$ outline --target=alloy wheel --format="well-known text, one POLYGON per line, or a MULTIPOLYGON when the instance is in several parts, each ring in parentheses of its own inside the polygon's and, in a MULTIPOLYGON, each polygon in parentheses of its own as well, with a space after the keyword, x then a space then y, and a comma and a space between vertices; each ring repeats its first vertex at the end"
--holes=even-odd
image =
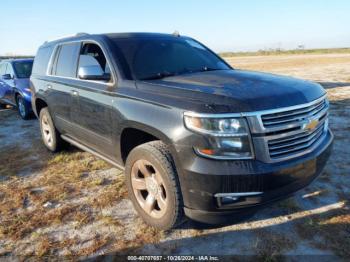
POLYGON ((41 124, 43 137, 48 146, 50 146, 51 147, 53 143, 52 131, 50 126, 49 123, 48 119, 46 115, 45 114, 42 118, 41 124))
POLYGON ((138 202, 141 207, 146 213, 152 217, 157 218, 163 217, 167 210, 168 206, 167 192, 166 187, 160 173, 149 161, 141 159, 142 160, 138 160, 133 164, 131 172, 131 181, 133 192, 138 202))
POLYGON ((22 98, 20 96, 18 99, 18 106, 20 115, 24 118, 26 115, 26 111, 24 103, 22 98))

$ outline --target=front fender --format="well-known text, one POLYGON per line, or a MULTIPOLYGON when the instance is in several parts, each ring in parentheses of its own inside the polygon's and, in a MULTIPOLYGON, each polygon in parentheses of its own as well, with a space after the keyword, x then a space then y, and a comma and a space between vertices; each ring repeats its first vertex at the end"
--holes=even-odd
POLYGON ((15 99, 18 94, 22 96, 26 102, 31 103, 31 99, 32 95, 31 92, 28 92, 21 89, 15 88, 14 92, 15 94, 15 99))
MULTIPOLYGON (((119 97, 113 101, 114 114, 113 118, 116 134, 115 134, 117 141, 120 141, 122 132, 127 128, 132 128, 149 133, 167 144, 171 152, 176 164, 178 161, 177 153, 175 145, 182 140, 186 132, 183 122, 183 117, 182 119, 183 112, 176 108, 169 107, 154 103, 152 103, 138 99, 126 97, 119 97)), ((118 149, 120 153, 120 143, 118 143, 118 149)))

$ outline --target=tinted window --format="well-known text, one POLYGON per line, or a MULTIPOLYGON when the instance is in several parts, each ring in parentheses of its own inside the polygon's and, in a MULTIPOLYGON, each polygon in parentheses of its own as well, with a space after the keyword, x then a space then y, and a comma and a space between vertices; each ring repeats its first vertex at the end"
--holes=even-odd
POLYGON ((47 68, 53 49, 52 45, 47 47, 43 47, 39 49, 35 57, 32 73, 32 74, 45 75, 46 75, 47 68))
POLYGON ((98 45, 90 43, 86 43, 88 44, 84 44, 81 50, 79 58, 79 67, 99 66, 103 72, 107 75, 110 75, 111 72, 105 56, 102 50, 98 45))
POLYGON ((145 38, 113 39, 115 46, 115 53, 117 58, 127 77, 129 72, 131 78, 138 79, 150 79, 162 76, 183 74, 211 70, 226 70, 231 68, 216 55, 198 42, 189 38, 169 37, 163 38, 145 38))
POLYGON ((80 46, 80 44, 76 43, 73 43, 69 44, 65 44, 60 47, 60 49, 56 64, 56 69, 54 74, 58 76, 69 77, 76 77, 77 60, 80 46))
POLYGON ((17 78, 29 78, 31 74, 32 70, 33 62, 31 61, 21 61, 19 62, 13 62, 13 65, 17 78))

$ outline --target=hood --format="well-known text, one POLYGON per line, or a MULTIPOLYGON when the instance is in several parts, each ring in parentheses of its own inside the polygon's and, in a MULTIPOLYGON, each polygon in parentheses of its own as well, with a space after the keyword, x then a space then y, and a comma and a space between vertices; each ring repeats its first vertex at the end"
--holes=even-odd
POLYGON ((236 70, 220 70, 174 76, 158 80, 143 81, 138 83, 137 87, 141 90, 145 91, 156 92, 158 99, 162 100, 167 99, 166 103, 172 103, 171 100, 176 100, 176 106, 182 106, 184 109, 198 112, 217 113, 231 113, 256 111, 286 107, 310 102, 320 97, 325 94, 324 89, 318 84, 303 80, 271 74, 250 71, 236 70))

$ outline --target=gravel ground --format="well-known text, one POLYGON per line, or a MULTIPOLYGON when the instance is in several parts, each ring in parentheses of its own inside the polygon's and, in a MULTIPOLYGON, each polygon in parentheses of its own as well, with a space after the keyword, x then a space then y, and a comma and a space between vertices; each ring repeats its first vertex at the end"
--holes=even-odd
POLYGON ((101 254, 135 253, 140 254, 169 254, 252 255, 268 260, 276 258, 280 255, 329 255, 346 258, 350 256, 350 212, 349 208, 350 176, 350 55, 308 55, 226 58, 234 67, 293 76, 318 82, 326 88, 331 102, 330 115, 330 124, 335 136, 334 151, 322 175, 307 188, 295 194, 292 198, 276 203, 261 210, 251 218, 229 226, 212 228, 204 228, 199 225, 189 221, 173 231, 161 232, 145 226, 135 213, 126 195, 122 172, 99 160, 87 153, 71 148, 57 155, 49 154, 40 141, 39 128, 37 120, 22 121, 13 110, 0 110, 0 255, 33 255, 37 256, 60 255, 73 255, 83 257, 89 257, 101 254))

